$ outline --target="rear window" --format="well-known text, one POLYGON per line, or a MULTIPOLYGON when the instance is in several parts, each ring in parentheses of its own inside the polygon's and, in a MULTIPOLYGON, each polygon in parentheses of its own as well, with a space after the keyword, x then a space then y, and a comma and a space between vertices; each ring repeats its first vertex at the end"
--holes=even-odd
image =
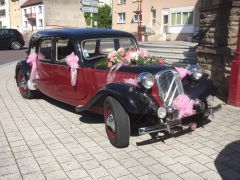
POLYGON ((117 50, 121 47, 126 48, 126 47, 134 49, 137 49, 136 44, 134 40, 130 38, 103 38, 101 39, 94 39, 84 40, 81 45, 83 57, 87 60, 95 59, 98 58, 103 57, 107 57, 109 53, 115 50, 117 50))

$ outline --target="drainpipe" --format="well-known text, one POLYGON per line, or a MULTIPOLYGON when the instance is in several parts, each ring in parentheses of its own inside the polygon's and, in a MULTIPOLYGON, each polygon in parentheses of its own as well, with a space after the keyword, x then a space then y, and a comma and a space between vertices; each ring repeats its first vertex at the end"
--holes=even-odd
POLYGON ((240 22, 239 24, 238 39, 237 44, 237 48, 236 53, 231 65, 231 73, 230 78, 229 89, 228 104, 231 105, 235 106, 240 107, 240 22))
POLYGON ((142 41, 142 0, 140 0, 140 16, 139 14, 140 18, 139 26, 138 35, 138 40, 141 41, 142 41))

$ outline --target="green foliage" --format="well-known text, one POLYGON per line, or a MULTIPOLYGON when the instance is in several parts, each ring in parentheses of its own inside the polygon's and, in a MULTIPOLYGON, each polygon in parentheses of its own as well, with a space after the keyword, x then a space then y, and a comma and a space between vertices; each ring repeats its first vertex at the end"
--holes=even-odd
MULTIPOLYGON (((111 7, 109 5, 105 4, 104 6, 98 8, 98 12, 97 14, 93 14, 92 20, 97 22, 97 27, 100 28, 111 28, 112 24, 112 22, 111 7)), ((89 13, 84 13, 85 20, 87 25, 90 26, 91 26, 91 14, 89 13)))

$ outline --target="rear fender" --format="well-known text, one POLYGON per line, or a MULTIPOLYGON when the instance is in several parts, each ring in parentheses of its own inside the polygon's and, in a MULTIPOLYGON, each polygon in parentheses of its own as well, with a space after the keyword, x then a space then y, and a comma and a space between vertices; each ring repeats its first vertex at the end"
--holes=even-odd
POLYGON ((84 111, 89 109, 108 96, 111 96, 117 99, 128 113, 135 114, 151 114, 155 112, 154 106, 155 108, 156 104, 157 103, 154 103, 151 97, 145 93, 140 90, 142 89, 139 88, 126 83, 113 83, 107 85, 103 88, 97 92, 96 96, 95 96, 85 105, 81 107, 76 107, 76 111, 79 112, 84 111))

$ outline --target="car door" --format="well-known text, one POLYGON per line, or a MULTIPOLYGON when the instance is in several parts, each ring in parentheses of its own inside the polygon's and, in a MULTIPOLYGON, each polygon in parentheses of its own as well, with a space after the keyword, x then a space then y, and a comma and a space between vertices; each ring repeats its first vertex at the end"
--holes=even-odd
POLYGON ((54 98, 58 99, 66 103, 73 105, 79 105, 81 101, 86 95, 86 90, 85 86, 84 79, 81 67, 77 69, 77 81, 76 86, 72 86, 71 83, 71 70, 70 66, 67 65, 66 60, 66 56, 70 55, 73 51, 76 55, 77 54, 75 50, 74 43, 70 39, 64 38, 56 38, 55 41, 55 61, 53 71, 54 77, 53 75, 53 79, 54 85, 53 83, 54 98))
POLYGON ((10 35, 8 31, 9 30, 4 29, 0 29, 0 48, 6 48, 10 47, 10 39, 11 41, 10 35))
POLYGON ((53 62, 53 42, 52 38, 43 38, 45 39, 40 39, 38 44, 37 51, 38 56, 37 65, 37 69, 39 77, 40 78, 36 80, 36 84, 38 89, 45 94, 51 97, 53 97, 53 74, 52 70, 53 62))

